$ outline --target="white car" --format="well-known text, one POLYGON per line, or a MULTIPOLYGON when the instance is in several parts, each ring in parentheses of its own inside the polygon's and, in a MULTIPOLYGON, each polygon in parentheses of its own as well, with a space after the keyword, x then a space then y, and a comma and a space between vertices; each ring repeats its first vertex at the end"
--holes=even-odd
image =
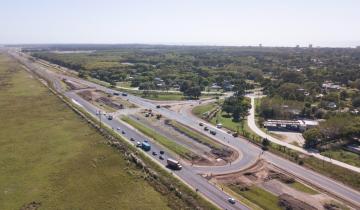
POLYGON ((141 147, 142 143, 138 141, 136 144, 136 147, 141 147))
POLYGON ((120 126, 119 128, 118 126, 117 130, 121 130, 120 126))

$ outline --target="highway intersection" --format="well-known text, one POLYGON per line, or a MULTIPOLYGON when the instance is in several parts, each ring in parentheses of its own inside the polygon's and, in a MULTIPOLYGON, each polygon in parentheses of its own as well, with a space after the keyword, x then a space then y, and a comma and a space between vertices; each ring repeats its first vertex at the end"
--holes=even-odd
MULTIPOLYGON (((218 166, 199 166, 183 163, 183 170, 171 172, 185 183, 200 193, 218 206, 223 209, 250 209, 238 201, 234 205, 228 202, 229 195, 216 186, 210 183, 199 174, 224 174, 239 171, 247 168, 253 164, 261 158, 301 180, 306 182, 355 205, 360 207, 360 193, 342 184, 320 174, 312 171, 299 165, 268 152, 263 152, 258 146, 254 145, 247 140, 241 137, 234 137, 230 134, 186 112, 176 112, 164 107, 157 108, 157 104, 151 101, 132 95, 122 96, 121 92, 75 77, 52 71, 43 66, 33 62, 15 52, 10 52, 14 57, 20 61, 30 70, 34 72, 50 83, 55 90, 69 99, 95 117, 99 117, 97 113, 99 108, 85 100, 73 91, 67 91, 61 81, 65 79, 73 82, 82 84, 90 88, 101 90, 110 94, 117 93, 124 99, 142 108, 154 110, 169 119, 175 120, 185 125, 190 126, 197 131, 233 148, 240 154, 238 159, 228 165, 218 166), (205 131, 199 125, 199 121, 212 130, 216 130, 217 134, 214 136, 205 131)), ((123 122, 117 119, 111 120, 102 117, 102 123, 117 132, 134 145, 139 140, 149 139, 140 132, 123 122)), ((167 157, 179 159, 173 153, 150 139, 152 146, 152 151, 165 151, 166 160, 160 160, 157 156, 153 156, 150 152, 147 153, 153 160, 165 167, 167 157)), ((188 104, 196 105, 199 101, 189 101, 188 104)))

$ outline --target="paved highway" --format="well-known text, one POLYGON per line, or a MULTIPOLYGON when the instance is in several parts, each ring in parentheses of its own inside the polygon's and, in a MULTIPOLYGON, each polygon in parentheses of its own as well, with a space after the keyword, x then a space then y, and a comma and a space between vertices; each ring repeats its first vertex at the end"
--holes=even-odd
MULTIPOLYGON (((236 149, 241 153, 240 158, 230 165, 224 166, 201 167, 185 165, 182 171, 173 172, 188 184, 198 189, 204 195, 222 208, 227 209, 247 209, 247 207, 238 203, 234 205, 229 204, 226 200, 228 195, 209 183, 196 173, 228 173, 245 168, 253 163, 260 157, 273 164, 281 169, 290 173, 301 179, 306 181, 354 204, 360 206, 360 193, 344 185, 324 176, 268 152, 261 155, 261 149, 242 138, 235 138, 231 135, 203 121, 206 126, 213 130, 217 130, 216 136, 213 136, 203 130, 198 124, 200 120, 193 116, 182 113, 179 113, 163 108, 156 109, 156 104, 133 95, 129 95, 123 98, 141 107, 155 110, 170 119, 174 119, 184 124, 188 125, 205 134, 236 149)), ((62 86, 60 80, 64 78, 85 84, 90 87, 96 88, 111 93, 118 92, 96 84, 77 78, 57 74, 48 70, 43 67, 35 65, 15 55, 19 59, 31 69, 39 73, 52 82, 57 90, 62 91, 62 86)), ((126 125, 116 120, 109 121, 105 119, 104 123, 111 127, 115 128, 119 127, 125 131, 126 138, 145 139, 140 133, 130 128, 126 125)), ((70 92, 63 93, 68 97, 75 100, 85 108, 89 113, 95 114, 96 108, 75 94, 70 92)), ((164 149, 154 143, 156 150, 164 149)), ((163 164, 164 162, 154 158, 163 164)))

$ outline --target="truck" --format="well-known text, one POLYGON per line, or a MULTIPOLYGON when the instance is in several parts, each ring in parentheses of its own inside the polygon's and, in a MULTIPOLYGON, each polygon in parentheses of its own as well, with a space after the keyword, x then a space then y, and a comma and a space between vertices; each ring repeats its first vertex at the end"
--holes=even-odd
POLYGON ((143 141, 145 142, 142 142, 141 147, 144 151, 150 151, 151 149, 151 145, 147 142, 143 141))
POLYGON ((180 165, 179 161, 171 159, 172 158, 168 158, 167 161, 167 166, 172 169, 177 170, 181 170, 182 168, 181 163, 180 165))

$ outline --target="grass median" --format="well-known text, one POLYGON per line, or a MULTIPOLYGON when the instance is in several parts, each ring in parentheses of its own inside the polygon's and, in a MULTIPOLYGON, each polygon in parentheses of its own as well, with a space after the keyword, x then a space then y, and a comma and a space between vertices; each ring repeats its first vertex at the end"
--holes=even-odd
POLYGON ((269 210, 281 210, 282 208, 278 205, 279 201, 278 197, 263 189, 255 186, 251 186, 248 190, 243 190, 238 187, 235 185, 229 185, 229 188, 233 191, 239 194, 253 203, 259 206, 264 209, 269 210))
POLYGON ((312 195, 318 194, 320 193, 315 190, 299 182, 296 181, 290 184, 287 185, 297 190, 298 191, 306 193, 312 195))
POLYGON ((196 155, 188 149, 183 146, 178 144, 162 135, 159 134, 155 131, 132 119, 128 117, 125 116, 120 119, 122 120, 135 128, 147 136, 153 139, 165 147, 177 154, 181 157, 190 160, 192 160, 196 155))
POLYGON ((214 149, 221 149, 225 147, 225 146, 218 143, 214 140, 196 131, 173 120, 172 120, 168 123, 172 126, 177 130, 182 133, 197 141, 202 144, 214 149))

